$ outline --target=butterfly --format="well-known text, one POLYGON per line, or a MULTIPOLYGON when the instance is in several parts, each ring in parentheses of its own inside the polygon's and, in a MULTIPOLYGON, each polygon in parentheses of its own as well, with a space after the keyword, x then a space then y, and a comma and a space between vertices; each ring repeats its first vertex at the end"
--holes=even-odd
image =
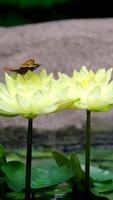
POLYGON ((41 65, 37 63, 35 63, 34 59, 30 59, 26 61, 18 67, 4 67, 2 68, 6 71, 13 72, 15 72, 22 75, 27 73, 28 69, 29 70, 33 71, 41 65))

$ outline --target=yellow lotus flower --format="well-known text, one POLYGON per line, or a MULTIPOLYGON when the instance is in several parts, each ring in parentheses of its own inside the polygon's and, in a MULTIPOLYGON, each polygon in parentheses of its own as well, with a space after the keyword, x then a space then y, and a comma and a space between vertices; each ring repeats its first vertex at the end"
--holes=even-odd
POLYGON ((100 112, 106 111, 112 107, 113 103, 113 81, 109 82, 111 78, 112 69, 110 69, 107 71, 104 69, 99 69, 95 74, 92 70, 88 71, 86 67, 84 65, 80 70, 79 72, 74 70, 72 78, 64 74, 59 73, 59 77, 61 84, 65 85, 66 86, 67 85, 69 89, 68 90, 67 96, 71 98, 78 98, 81 100, 79 101, 74 103, 70 108, 75 109, 83 109, 91 111, 100 112))
POLYGON ((5 77, 5 82, 7 83, 0 83, 0 115, 8 117, 20 115, 26 118, 31 118, 35 117, 39 115, 46 114, 59 111, 72 105, 72 103, 76 101, 75 99, 64 99, 64 97, 67 89, 65 86, 64 88, 60 86, 57 80, 53 79, 53 74, 47 75, 47 74, 46 70, 42 70, 38 75, 34 72, 29 71, 24 75, 14 74, 8 75, 6 72, 5 77))

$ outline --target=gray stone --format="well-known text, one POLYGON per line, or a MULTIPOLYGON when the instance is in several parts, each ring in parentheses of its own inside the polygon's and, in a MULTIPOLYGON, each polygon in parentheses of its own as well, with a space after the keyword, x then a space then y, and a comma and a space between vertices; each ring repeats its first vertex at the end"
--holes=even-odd
MULTIPOLYGON (((69 20, 52 22, 35 24, 21 26, 8 28, 0 28, 0 65, 2 70, 2 66, 17 66, 29 58, 33 58, 40 62, 45 69, 46 67, 48 72, 54 72, 55 76, 57 76, 57 72, 60 71, 66 73, 70 75, 74 69, 79 69, 81 65, 85 65, 95 70, 100 67, 104 67, 109 68, 113 63, 113 19, 96 19, 90 20, 69 20)), ((67 110, 58 113, 45 116, 37 117, 34 121, 34 127, 37 128, 47 130, 57 130, 57 129, 69 126, 74 126, 80 129, 84 126, 85 122, 85 111, 67 110)), ((104 130, 106 132, 109 128, 109 132, 113 130, 113 110, 106 113, 92 113, 92 129, 96 131, 104 130)), ((14 125, 18 127, 27 127, 27 120, 20 117, 11 118, 7 119, 7 118, 0 117, 0 126, 3 127, 13 126, 14 125)), ((0 76, 0 80, 4 80, 4 73, 1 69, 0 76)))

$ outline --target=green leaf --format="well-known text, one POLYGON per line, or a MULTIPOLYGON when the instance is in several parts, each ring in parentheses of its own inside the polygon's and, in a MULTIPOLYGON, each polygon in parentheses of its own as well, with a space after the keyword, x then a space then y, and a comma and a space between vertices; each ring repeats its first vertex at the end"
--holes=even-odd
POLYGON ((32 189, 39 189, 47 187, 54 186, 58 184, 62 183, 68 180, 73 177, 73 171, 69 170, 68 166, 64 165, 65 166, 54 168, 56 169, 51 170, 47 169, 49 170, 40 169, 35 167, 34 169, 33 167, 32 176, 32 189))
POLYGON ((105 194, 105 195, 109 200, 113 200, 113 192, 109 193, 105 194))
POLYGON ((73 172, 73 176, 71 180, 72 185, 76 185, 80 190, 84 190, 84 183, 83 185, 84 179, 84 172, 81 167, 81 165, 77 156, 76 153, 72 153, 69 160, 64 154, 60 152, 55 151, 54 150, 53 155, 58 165, 61 166, 64 164, 67 164, 69 172, 71 169, 73 172))
POLYGON ((92 186, 91 191, 97 195, 102 196, 102 195, 109 199, 110 200, 112 200, 113 199, 111 193, 113 193, 113 174, 107 170, 104 170, 94 167, 89 168, 91 169, 91 176, 93 179, 93 188, 92 186))
POLYGON ((4 149, 3 145, 0 144, 0 194, 1 198, 0 199, 4 199, 5 194, 4 190, 5 192, 5 181, 6 181, 3 173, 1 169, 1 167, 2 167, 4 163, 6 163, 5 149, 4 149))
POLYGON ((55 160, 58 166, 66 165, 70 163, 69 159, 65 156, 66 155, 61 152, 57 151, 53 151, 52 153, 55 160))
POLYGON ((0 170, 1 168, 1 167, 6 161, 5 149, 4 149, 3 145, 0 144, 0 170))
POLYGON ((11 199, 20 200, 20 199, 23 200, 25 198, 25 194, 20 192, 9 192, 11 193, 7 193, 6 196, 7 198, 13 200, 11 199))
POLYGON ((10 161, 12 162, 8 162, 2 166, 2 170, 4 173, 6 177, 6 181, 9 187, 10 188, 15 191, 20 191, 24 188, 25 182, 25 165, 22 163, 18 161, 10 161))
POLYGON ((77 153, 72 153, 71 156, 70 161, 74 174, 74 179, 77 185, 78 184, 79 184, 82 178, 83 180, 84 178, 84 172, 81 167, 79 160, 76 154, 77 153))
POLYGON ((105 183, 101 184, 103 183, 94 183, 94 191, 96 191, 98 193, 102 193, 111 192, 112 191, 113 193, 113 181, 112 183, 108 183, 104 184, 105 183))
POLYGON ((94 181, 99 182, 105 182, 112 181, 113 179, 113 173, 109 172, 111 171, 101 169, 96 167, 92 167, 90 168, 91 174, 91 176, 94 181))
MULTIPOLYGON (((40 168, 36 167, 33 167, 32 170, 32 189, 40 189, 48 187, 51 187, 64 182, 68 180, 73 177, 73 171, 71 170, 69 170, 68 166, 64 165, 66 166, 58 167, 57 167, 52 170, 51 168, 45 169, 40 168)), ((25 166, 23 163, 16 161, 11 161, 2 166, 2 169, 5 174, 7 183, 10 188, 15 191, 19 191, 18 192, 25 188, 25 166)))
POLYGON ((59 167, 60 166, 67 164, 69 166, 69 170, 72 169, 73 171, 74 176, 73 181, 77 184, 79 184, 82 178, 83 180, 84 176, 84 172, 81 167, 79 160, 76 154, 77 153, 72 153, 70 159, 67 158, 63 153, 56 151, 54 151, 53 154, 53 156, 55 160, 59 167))

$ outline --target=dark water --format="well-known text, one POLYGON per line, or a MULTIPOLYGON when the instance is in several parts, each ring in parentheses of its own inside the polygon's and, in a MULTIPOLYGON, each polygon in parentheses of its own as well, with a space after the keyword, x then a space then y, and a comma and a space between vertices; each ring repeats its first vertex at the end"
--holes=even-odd
MULTIPOLYGON (((53 131, 45 130, 38 130, 34 129, 33 132, 33 147, 39 149, 46 149, 50 148, 54 149, 58 149, 65 152, 69 152, 81 149, 84 149, 85 143, 85 135, 83 130, 80 130, 73 126, 71 127, 67 127, 57 130, 53 131)), ((25 148, 26 146, 26 135, 27 131, 25 128, 21 127, 20 128, 14 127, 8 127, 4 128, 1 128, 0 137, 0 143, 4 145, 7 148, 25 148)), ((113 134, 110 132, 104 132, 100 131, 102 132, 96 133, 92 132, 91 137, 92 148, 107 148, 112 149, 113 147, 113 142, 112 144, 113 138, 113 134)))

